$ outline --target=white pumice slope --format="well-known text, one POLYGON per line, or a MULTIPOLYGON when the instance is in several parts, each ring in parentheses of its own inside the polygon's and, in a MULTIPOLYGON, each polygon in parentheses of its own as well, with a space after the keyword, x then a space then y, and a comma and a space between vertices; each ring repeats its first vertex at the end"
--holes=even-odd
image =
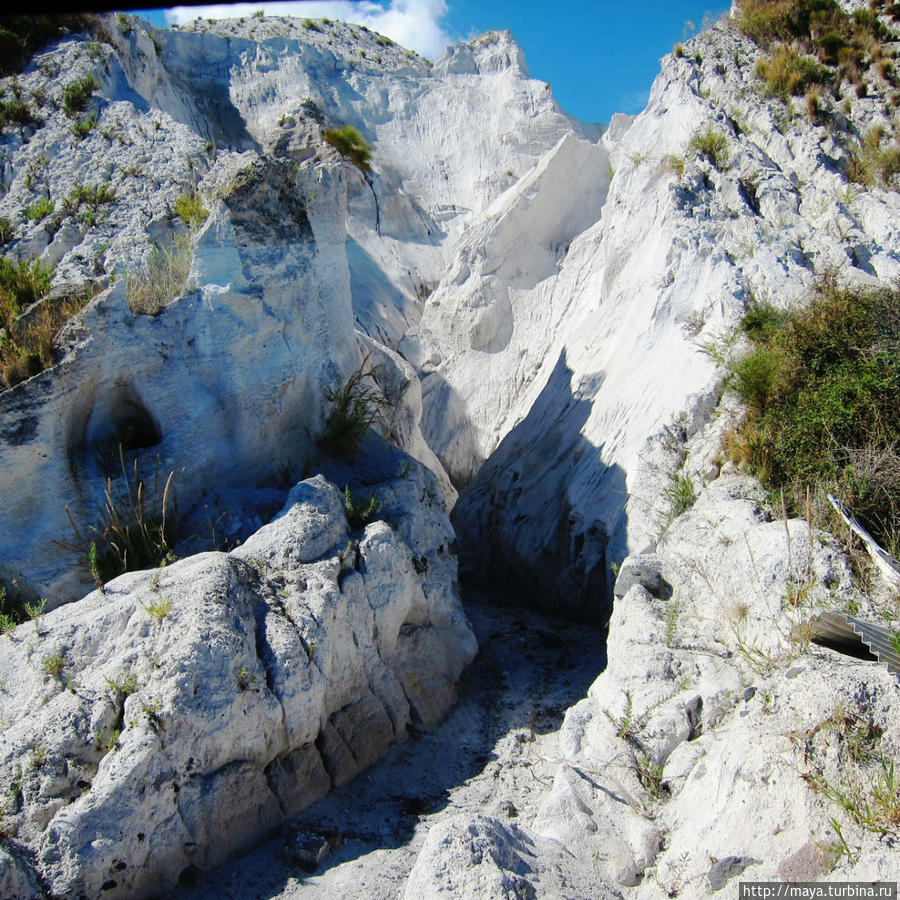
POLYGON ((707 897, 744 879, 897 878, 896 824, 874 826, 849 810, 896 796, 898 681, 877 666, 809 643, 808 616, 829 604, 879 616, 879 599, 861 593, 832 537, 767 510, 759 485, 718 454, 734 412, 722 404, 723 362, 734 348, 735 327, 754 300, 791 307, 824 275, 864 286, 900 277, 899 176, 868 186, 851 181, 852 155, 874 128, 898 132, 890 76, 875 75, 865 97, 845 82, 814 116, 803 99, 767 96, 755 74, 761 50, 725 19, 664 58, 645 112, 597 127, 561 112, 507 31, 452 46, 433 64, 365 29, 336 21, 254 17, 159 31, 114 14, 45 47, 2 89, 31 103, 36 118, 0 133, 0 215, 9 220, 5 257, 55 267, 52 292, 22 315, 36 318, 61 296, 92 295, 57 337, 50 367, 0 392, 0 584, 10 605, 29 603, 33 620, 0 637, 0 767, 12 789, 0 822, 0 893, 13 897, 149 896, 200 880, 196 897, 223 896, 211 871, 303 810, 311 837, 337 852, 309 879, 299 873, 296 830, 277 866, 268 897, 707 897), (95 590, 88 549, 102 528, 107 489, 125 494, 133 464, 147 485, 172 477, 184 526, 170 566, 126 574, 95 590), (462 747, 449 752, 456 681, 478 650, 459 597, 459 583, 497 585, 514 602, 609 629, 607 667, 600 634, 553 640, 548 623, 485 612, 478 686, 456 711, 462 747), (364 385, 372 426, 358 455, 324 452, 328 419, 355 378, 364 385), (134 280, 167 257, 183 262, 185 274, 149 308, 135 305, 134 280), (325 134, 349 124, 371 147, 369 165, 354 165, 325 134), (665 491, 679 472, 700 490, 694 508, 674 518, 665 491), (403 747, 357 791, 350 780, 411 735, 429 758, 403 747), (76 115, 65 110, 67 86, 91 74, 99 84, 76 115), (425 773, 440 780, 439 801, 424 803, 425 773), (542 730, 539 691, 557 698, 542 730), (577 677, 551 661, 575 651, 577 677), (722 145, 711 154, 695 138, 713 135, 722 145))

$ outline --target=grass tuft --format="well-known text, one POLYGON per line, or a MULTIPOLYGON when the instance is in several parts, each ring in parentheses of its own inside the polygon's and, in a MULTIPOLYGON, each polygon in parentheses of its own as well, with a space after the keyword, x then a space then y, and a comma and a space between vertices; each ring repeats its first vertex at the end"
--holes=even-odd
POLYGON ((64 88, 63 97, 63 110, 67 116, 73 117, 87 108, 95 91, 99 90, 101 85, 95 75, 90 74, 81 78, 68 82, 64 88))
POLYGON ((188 227, 192 231, 198 229, 207 219, 209 212, 203 207, 201 199, 195 193, 187 192, 177 198, 174 207, 174 212, 188 227))
POLYGON ((342 156, 348 159, 365 174, 371 172, 371 149, 355 127, 348 125, 338 129, 331 129, 324 132, 323 137, 324 141, 337 149, 342 156))
POLYGON ((333 406, 319 441, 320 448, 327 454, 347 458, 355 456, 369 427, 376 423, 385 404, 382 395, 377 389, 372 371, 368 367, 368 355, 340 389, 329 389, 327 397, 333 406))
POLYGON ((193 256, 188 240, 180 240, 173 247, 166 249, 155 247, 146 262, 139 268, 126 274, 126 291, 129 308, 134 315, 156 316, 174 299, 181 295, 186 288, 192 262, 193 256))
POLYGON ((713 129, 696 133, 691 139, 688 145, 688 149, 694 151, 697 156, 708 161, 719 171, 724 171, 728 166, 729 159, 727 138, 724 134, 713 129))
POLYGON ((165 564, 173 559, 173 550, 178 530, 177 498, 174 483, 174 472, 170 472, 161 489, 162 478, 157 470, 151 491, 139 474, 138 462, 135 458, 130 474, 124 459, 124 454, 120 453, 122 477, 115 482, 110 477, 107 481, 101 526, 91 526, 93 551, 88 550, 90 564, 95 580, 105 582, 125 572, 149 568, 165 564))

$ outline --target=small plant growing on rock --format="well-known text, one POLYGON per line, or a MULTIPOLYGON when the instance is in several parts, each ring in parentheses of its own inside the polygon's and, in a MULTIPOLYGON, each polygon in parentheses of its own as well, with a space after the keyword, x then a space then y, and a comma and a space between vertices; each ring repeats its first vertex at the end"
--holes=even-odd
POLYGON ((616 729, 616 736, 622 739, 628 740, 633 738, 635 725, 633 706, 632 694, 630 690, 624 690, 624 703, 623 712, 620 716, 616 716, 607 709, 602 710, 604 715, 616 729))
POLYGON ((375 519, 379 508, 379 504, 374 493, 370 495, 367 501, 360 501, 353 497, 348 486, 344 487, 343 495, 345 512, 349 526, 355 530, 363 528, 375 519))
POLYGON ((236 679, 239 690, 243 692, 248 689, 252 681, 252 679, 246 666, 241 664, 236 674, 236 679))
POLYGON ((80 141, 85 139, 93 130, 96 126, 98 121, 96 116, 90 115, 79 119, 73 123, 70 130, 73 136, 80 141))
POLYGON ((145 611, 154 619, 158 622, 161 622, 171 610, 173 605, 171 598, 166 598, 160 597, 152 601, 148 604, 144 606, 145 611))
POLYGON ((683 473, 679 475, 673 474, 670 483, 663 492, 665 498, 669 504, 669 520, 671 521, 678 517, 691 508, 696 501, 697 496, 693 481, 689 475, 683 473))
POLYGON ((117 748, 121 732, 115 728, 106 729, 98 736, 96 746, 97 751, 105 754, 117 748))
POLYGON ((155 247, 146 262, 138 269, 126 274, 126 289, 129 308, 134 315, 158 315, 167 304, 184 292, 193 258, 189 243, 183 240, 177 242, 172 248, 166 249, 155 247))
POLYGON ((331 129, 324 132, 323 137, 324 141, 337 149, 342 156, 348 159, 364 174, 368 174, 371 170, 371 149, 355 127, 348 125, 338 129, 331 129))
POLYGON ((697 156, 708 161, 719 171, 723 171, 727 168, 729 159, 727 138, 724 134, 713 129, 708 129, 694 134, 688 145, 688 149, 694 151, 697 156))
POLYGON ((653 760, 643 753, 633 753, 632 758, 632 767, 641 785, 656 799, 661 799, 669 795, 669 790, 663 779, 663 766, 653 760))
POLYGON ((374 377, 368 366, 368 355, 340 389, 328 389, 327 398, 333 405, 319 443, 325 453, 351 459, 355 456, 368 429, 377 421, 384 402, 375 385, 374 377))
POLYGON ((24 211, 26 218, 32 221, 40 221, 45 218, 53 212, 55 205, 54 201, 48 197, 45 197, 26 207, 24 211))
POLYGON ((61 675, 65 667, 66 663, 65 657, 60 652, 56 652, 44 658, 42 662, 42 670, 47 675, 57 678, 61 675))
POLYGON ((102 525, 90 527, 97 550, 94 573, 103 583, 124 572, 157 566, 171 560, 178 524, 176 493, 174 485, 174 471, 170 472, 160 493, 159 486, 161 480, 158 471, 154 477, 154 485, 151 492, 139 474, 137 458, 134 461, 130 477, 125 464, 124 453, 120 453, 122 480, 118 484, 107 478, 102 525), (148 494, 160 498, 152 509, 148 494))
POLYGON ((174 206, 174 213, 193 231, 199 228, 207 219, 209 212, 203 207, 201 199, 194 192, 187 192, 178 197, 174 206))
POLYGON ((137 688, 137 676, 132 672, 117 678, 112 678, 106 677, 105 682, 112 692, 116 704, 120 706, 128 696, 136 692, 137 688))
POLYGON ((82 78, 71 81, 66 84, 63 94, 63 110, 67 116, 72 117, 86 109, 95 91, 99 90, 100 83, 94 74, 90 74, 82 78))

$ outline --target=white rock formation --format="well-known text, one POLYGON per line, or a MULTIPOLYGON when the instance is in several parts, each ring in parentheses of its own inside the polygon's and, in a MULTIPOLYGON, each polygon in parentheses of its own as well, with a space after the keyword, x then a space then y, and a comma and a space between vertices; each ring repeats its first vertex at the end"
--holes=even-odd
POLYGON ((845 280, 866 283, 895 277, 900 249, 900 193, 878 187, 863 190, 845 177, 849 146, 878 123, 892 129, 883 97, 860 100, 846 84, 824 122, 816 122, 753 85, 760 49, 725 21, 688 43, 683 58, 665 57, 645 111, 635 118, 615 117, 599 146, 584 148, 578 165, 564 153, 578 144, 569 138, 495 203, 481 226, 467 229, 437 289, 425 305, 419 327, 400 346, 423 374, 424 435, 458 484, 468 484, 454 513, 464 568, 479 576, 511 579, 544 606, 574 614, 609 615, 610 563, 651 546, 660 533, 661 516, 646 502, 656 491, 640 461, 648 438, 674 425, 690 436, 714 409, 719 386, 714 363, 699 347, 722 341, 752 298, 786 306, 803 296, 817 277, 836 268, 845 280), (692 136, 710 129, 725 137, 728 158, 717 167, 690 146, 692 136))
MULTIPOLYGON (((368 765, 394 741, 405 739, 408 722, 424 726, 441 718, 453 700, 453 684, 477 649, 454 590, 455 562, 448 549, 453 535, 432 474, 397 452, 381 460, 382 467, 408 470, 372 486, 381 516, 358 533, 349 531, 339 490, 319 476, 295 486, 282 513, 232 553, 201 553, 160 570, 124 575, 89 596, 23 625, 2 639, 0 713, 5 728, 0 743, 0 769, 13 794, 4 811, 4 827, 14 831, 13 860, 6 858, 5 879, 36 877, 57 896, 147 897, 175 883, 185 870, 211 867, 368 765)), ((19 881, 6 896, 26 896, 19 881)))
POLYGON ((801 522, 768 522, 749 481, 720 471, 711 441, 694 450, 689 471, 713 482, 694 508, 668 527, 660 490, 717 407, 729 332, 753 297, 787 307, 826 271, 863 284, 900 275, 900 194, 847 181, 850 149, 875 125, 893 126, 884 84, 877 97, 859 97, 845 84, 827 110, 830 127, 761 92, 753 76, 760 51, 726 21, 690 41, 682 58, 666 57, 644 113, 615 118, 604 135, 561 114, 506 32, 451 47, 434 66, 366 31, 343 24, 256 18, 156 33, 107 17, 102 41, 68 38, 42 51, 17 82, 44 120, 1 136, 0 213, 15 221, 9 254, 58 264, 55 289, 92 280, 102 290, 65 332, 56 366, 0 395, 0 576, 53 607, 81 596, 90 580, 69 540, 71 515, 82 550, 102 504, 111 446, 178 476, 180 502, 196 524, 237 504, 233 537, 265 519, 276 488, 297 480, 315 455, 330 397, 365 360, 391 406, 382 431, 432 471, 390 455, 367 470, 322 462, 331 484, 376 490, 385 517, 349 544, 336 490, 317 479, 295 490, 296 504, 230 554, 200 554, 155 574, 138 572, 14 632, 0 655, 1 765, 18 792, 8 814, 19 840, 3 854, 2 890, 27 897, 39 879, 57 893, 140 895, 194 867, 205 868, 371 761, 414 720, 432 723, 451 703, 453 682, 475 649, 453 592, 455 542, 439 497, 462 489, 454 518, 468 575, 515 585, 517 595, 569 616, 604 619, 611 613, 613 563, 622 563, 606 671, 564 722, 553 786, 536 817, 512 827, 486 815, 445 822, 429 841, 406 886, 408 896, 464 891, 476 897, 558 892, 708 895, 737 878, 893 875, 897 866, 886 850, 831 802, 840 790, 862 805, 879 790, 896 743, 897 682, 878 669, 805 644, 803 624, 819 603, 864 604, 833 544, 801 522), (130 312, 121 275, 182 240, 191 245, 191 276, 154 318, 130 312), (98 122, 82 140, 60 107, 65 82, 93 72, 102 85, 87 110, 98 122), (362 173, 321 140, 328 127, 353 124, 373 146, 372 173, 362 173), (173 216, 176 200, 196 191, 210 216, 195 229, 173 216), (690 138, 709 129, 725 137, 728 159, 698 152, 690 138), (69 194, 77 182, 116 194, 92 204, 69 194), (55 201, 55 214, 33 222, 24 210, 42 196, 55 201))
MULTIPOLYGON (((120 440, 144 459, 145 470, 175 471, 182 512, 202 502, 212 477, 226 490, 277 484, 281 473, 299 474, 326 417, 326 391, 340 385, 361 363, 353 326, 395 348, 448 259, 453 238, 564 135, 594 133, 559 112, 546 85, 529 78, 519 48, 507 33, 491 34, 451 50, 434 66, 375 35, 338 22, 307 27, 299 20, 275 19, 149 33, 138 21, 104 17, 100 43, 67 39, 39 54, 18 81, 24 96, 42 98, 40 125, 3 137, 3 195, 0 208, 17 226, 10 254, 58 264, 56 283, 75 283, 104 272, 124 275, 150 256, 151 246, 189 240, 194 259, 189 282, 156 318, 131 315, 121 280, 90 304, 73 328, 58 367, 4 393, 0 403, 0 518, 18 523, 1 537, 2 574, 26 597, 46 597, 51 608, 83 593, 91 583, 78 555, 57 542, 85 546, 103 503, 106 474, 95 458, 120 440), (324 129, 345 124, 357 125, 373 147, 374 173, 367 179, 321 140, 324 129), (82 140, 71 133, 73 121, 59 107, 64 85, 91 73, 101 85, 84 115, 96 115, 97 124, 82 140), (193 238, 172 212, 179 196, 196 193, 211 215, 193 238), (73 186, 104 187, 114 198, 95 205, 71 201, 73 186), (55 202, 55 213, 36 223, 23 216, 26 207, 43 196, 55 202)), ((418 431, 418 386, 399 403, 403 445, 438 471, 450 497, 456 495, 418 431)))

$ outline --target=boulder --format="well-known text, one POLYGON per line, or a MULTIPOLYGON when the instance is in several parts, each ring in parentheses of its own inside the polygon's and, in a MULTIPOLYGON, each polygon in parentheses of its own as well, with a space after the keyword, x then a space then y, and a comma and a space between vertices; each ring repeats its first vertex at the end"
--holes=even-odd
POLYGON ((405 739, 407 724, 437 721, 453 700, 453 684, 477 648, 454 591, 455 563, 445 549, 454 538, 441 502, 418 503, 419 496, 440 497, 433 474, 397 451, 391 461, 403 460, 404 473, 372 486, 382 516, 353 531, 347 523, 342 493, 320 475, 297 484, 280 514, 231 553, 205 552, 158 570, 125 574, 81 600, 57 609, 7 634, 0 648, 0 713, 6 728, 0 741, 0 770, 15 792, 4 821, 31 864, 3 857, 8 896, 32 896, 21 887, 36 878, 61 897, 144 897, 176 883, 180 874, 213 866, 373 762, 392 742, 405 739), (424 556, 435 561, 422 573, 413 560, 424 556))

